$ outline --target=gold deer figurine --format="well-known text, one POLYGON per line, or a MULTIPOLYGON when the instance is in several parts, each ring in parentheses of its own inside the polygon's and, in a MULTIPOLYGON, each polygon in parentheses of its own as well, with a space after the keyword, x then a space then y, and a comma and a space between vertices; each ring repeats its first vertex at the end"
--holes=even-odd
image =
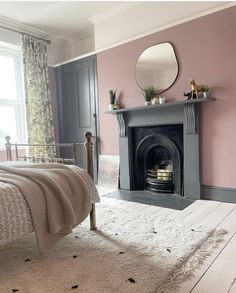
POLYGON ((191 79, 190 82, 191 87, 192 91, 192 99, 195 92, 197 99, 198 97, 198 92, 204 92, 209 90, 209 87, 206 85, 197 85, 194 79, 191 79))

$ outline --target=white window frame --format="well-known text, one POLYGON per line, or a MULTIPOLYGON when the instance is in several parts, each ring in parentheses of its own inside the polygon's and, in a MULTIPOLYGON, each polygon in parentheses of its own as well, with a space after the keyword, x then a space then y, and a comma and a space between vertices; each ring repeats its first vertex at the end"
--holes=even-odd
POLYGON ((14 58, 15 71, 16 91, 16 100, 0 99, 0 106, 11 107, 15 109, 16 122, 17 138, 17 143, 23 143, 27 142, 26 121, 25 103, 25 99, 23 83, 23 72, 22 55, 22 51, 20 46, 13 45, 6 43, 0 42, 0 55, 4 56, 8 56, 14 58))

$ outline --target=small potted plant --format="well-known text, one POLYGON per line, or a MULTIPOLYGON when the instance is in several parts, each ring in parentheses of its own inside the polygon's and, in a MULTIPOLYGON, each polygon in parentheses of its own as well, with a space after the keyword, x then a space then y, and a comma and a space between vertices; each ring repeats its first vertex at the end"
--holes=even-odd
POLYGON ((209 87, 208 86, 204 86, 203 92, 203 96, 204 98, 208 98, 209 96, 209 87))
POLYGON ((109 110, 114 110, 115 100, 116 102, 116 91, 118 90, 115 90, 115 91, 111 89, 110 91, 109 89, 109 95, 110 99, 109 106, 109 110))
POLYGON ((152 86, 147 86, 149 87, 145 87, 143 90, 143 94, 145 101, 145 105, 151 105, 151 100, 155 97, 157 93, 156 89, 152 86))

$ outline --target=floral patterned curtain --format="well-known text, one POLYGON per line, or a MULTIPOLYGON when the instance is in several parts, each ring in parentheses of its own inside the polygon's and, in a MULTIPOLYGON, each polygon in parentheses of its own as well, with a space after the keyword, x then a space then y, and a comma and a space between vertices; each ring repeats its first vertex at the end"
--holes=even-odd
MULTIPOLYGON (((28 143, 48 144, 55 143, 54 129, 50 94, 48 73, 47 54, 47 43, 43 40, 27 34, 22 34, 22 48, 23 54, 24 76, 25 89, 26 107, 26 111, 28 134, 28 143)), ((42 156, 45 155, 53 156, 54 150, 47 149, 45 153, 45 148, 37 148, 37 154, 42 156)), ((36 149, 31 148, 29 153, 33 153, 36 149)))

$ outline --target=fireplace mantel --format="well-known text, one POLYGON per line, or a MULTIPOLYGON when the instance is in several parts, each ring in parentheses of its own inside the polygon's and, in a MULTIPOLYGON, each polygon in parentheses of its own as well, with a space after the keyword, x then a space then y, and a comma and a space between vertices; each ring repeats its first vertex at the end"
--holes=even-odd
POLYGON ((201 199, 201 195, 200 152, 201 120, 201 103, 216 101, 214 98, 199 98, 199 99, 170 102, 159 105, 137 107, 104 112, 107 114, 117 115, 117 119, 119 124, 119 138, 120 160, 120 189, 132 190, 132 160, 133 155, 132 142, 132 129, 135 127, 140 127, 164 125, 183 124, 184 164, 184 180, 183 185, 185 198, 201 199))
POLYGON ((169 102, 167 102, 163 104, 152 105, 148 106, 143 106, 127 108, 109 111, 105 111, 105 114, 111 114, 115 115, 115 114, 128 112, 143 111, 148 111, 151 109, 156 109, 170 107, 175 107, 181 105, 197 104, 202 103, 215 101, 217 99, 213 98, 209 97, 210 98, 201 98, 188 100, 169 102))
POLYGON ((162 110, 166 110, 180 107, 182 106, 183 107, 185 116, 186 124, 185 130, 187 134, 192 134, 196 133, 197 122, 196 115, 196 106, 202 103, 215 101, 215 98, 197 98, 199 99, 186 100, 166 103, 162 104, 146 106, 135 107, 116 110, 110 111, 106 111, 105 114, 108 114, 117 115, 117 117, 119 125, 119 133, 120 137, 124 137, 127 135, 125 119, 124 116, 128 114, 136 114, 134 113, 140 114, 140 112, 146 112, 162 110))

